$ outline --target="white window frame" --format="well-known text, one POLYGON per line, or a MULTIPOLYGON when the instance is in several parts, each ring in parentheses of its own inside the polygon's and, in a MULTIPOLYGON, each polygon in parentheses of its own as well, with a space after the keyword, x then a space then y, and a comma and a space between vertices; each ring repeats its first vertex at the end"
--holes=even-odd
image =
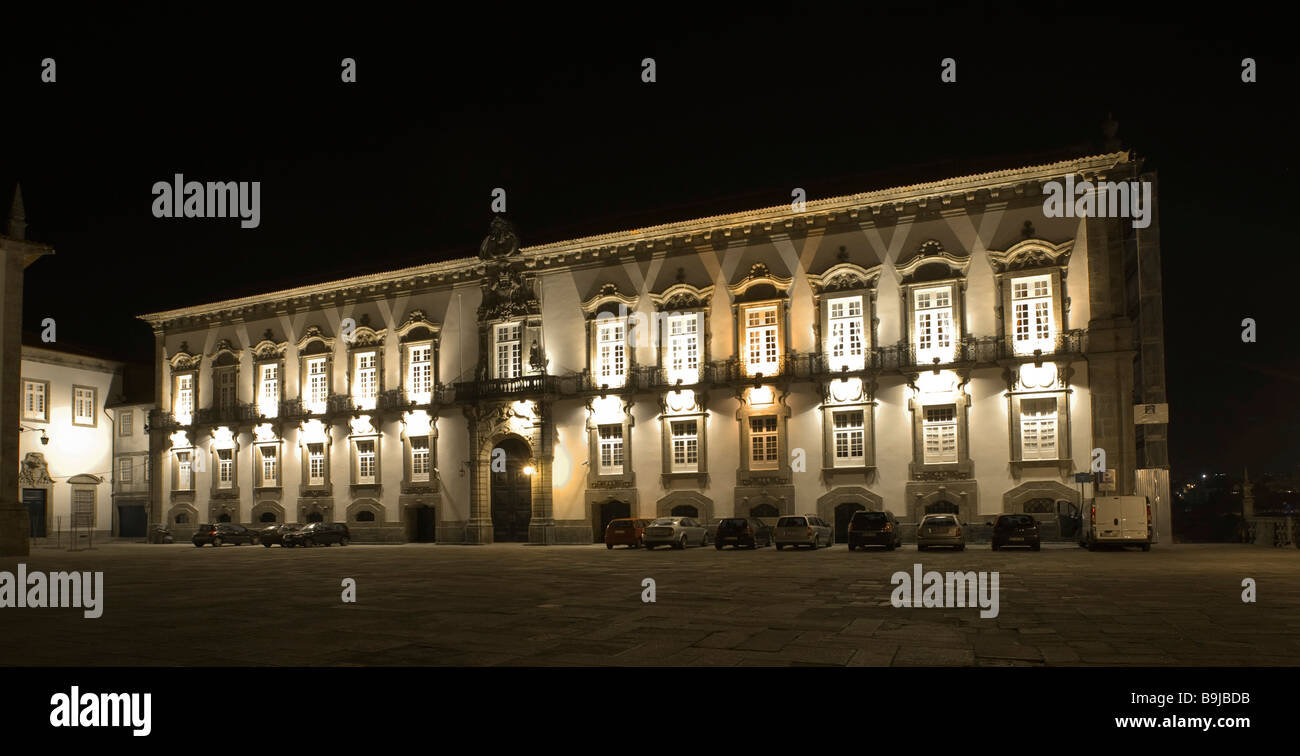
POLYGON ((748 418, 749 428, 749 469, 754 470, 773 470, 779 468, 780 460, 779 420, 776 415, 753 415, 748 418))
POLYGON ((77 426, 92 427, 97 425, 96 409, 97 405, 97 389, 93 387, 74 385, 72 391, 72 424, 77 426))
POLYGON ((234 487, 234 448, 216 449, 217 463, 217 488, 221 490, 228 490, 234 487))
POLYGON ((353 446, 355 455, 356 484, 361 485, 376 485, 378 477, 377 463, 378 465, 377 439, 373 438, 355 439, 353 446), (364 450, 364 446, 368 446, 368 450, 364 450))
POLYGON ((1012 290, 1012 335, 1015 355, 1032 354, 1036 349, 1049 354, 1054 350, 1055 329, 1053 314, 1054 306, 1052 290, 1052 276, 1048 274, 1013 278, 1010 283, 1012 290))
POLYGON ((955 360, 957 336, 953 308, 954 293, 952 285, 914 289, 912 293, 913 300, 914 342, 918 364, 929 364, 938 356, 941 363, 949 363, 955 360))
POLYGON ((670 470, 675 473, 680 472, 699 472, 699 431, 700 419, 695 418, 670 421, 671 442, 670 451, 672 456, 670 462, 670 470))
POLYGON ((595 323, 596 335, 596 346, 595 363, 593 370, 596 385, 607 385, 613 387, 621 387, 626 383, 627 365, 626 322, 620 318, 597 318, 595 323))
POLYGON ((279 447, 275 444, 264 444, 257 447, 257 466, 256 474, 259 487, 267 488, 278 487, 280 474, 279 447), (267 474, 268 468, 271 474, 269 478, 267 474))
POLYGON ((834 467, 857 467, 865 465, 865 411, 860 408, 850 410, 835 410, 831 411, 833 451, 832 456, 834 467), (856 415, 856 422, 852 421, 856 415), (844 423, 840 424, 843 417, 844 423))
POLYGON ((620 475, 624 473, 626 460, 625 456, 624 433, 624 427, 620 422, 610 424, 602 424, 597 427, 598 451, 598 466, 600 475, 620 475))
POLYGON ((667 342, 667 352, 665 362, 668 384, 675 384, 680 379, 684 385, 698 384, 701 353, 700 317, 698 313, 668 316, 665 326, 665 335, 667 342))
POLYGON ((175 451, 175 460, 177 467, 177 477, 176 490, 181 491, 192 491, 194 488, 193 473, 193 449, 185 449, 175 451))
POLYGON ((925 464, 945 464, 958 462, 957 409, 954 403, 944 405, 929 405, 922 408, 923 413, 922 432, 923 460, 925 464))
POLYGON ((353 402, 363 409, 374 409, 379 391, 378 358, 380 354, 376 351, 354 352, 353 402))
POLYGON ((1055 397, 1026 397, 1021 399, 1020 414, 1021 459, 1026 461, 1033 460, 1057 460, 1059 456, 1059 403, 1055 397))
POLYGON ((745 362, 749 376, 760 373, 766 376, 776 375, 780 368, 780 321, 777 304, 745 308, 745 332, 744 348, 745 362))
POLYGON ((24 379, 23 419, 29 421, 49 422, 49 401, 50 385, 49 381, 33 379, 24 379))
POLYGON ((189 424, 194 412, 196 391, 194 386, 196 373, 183 373, 176 376, 173 415, 179 423, 185 425, 189 424))
POLYGON ((327 410, 329 393, 329 362, 327 357, 321 356, 307 357, 305 363, 306 385, 307 385, 306 400, 308 411, 314 414, 322 414, 327 410))
POLYGON ((133 432, 133 410, 121 410, 118 414, 118 433, 119 437, 129 437, 133 432))
POLYGON ((223 366, 214 369, 214 394, 216 401, 215 407, 226 408, 234 407, 238 401, 237 374, 236 368, 223 366))
POLYGON ((133 483, 134 472, 133 467, 133 459, 128 456, 119 458, 118 463, 118 483, 125 485, 129 485, 133 483))
POLYGON ((410 450, 410 481, 414 483, 425 483, 430 481, 432 470, 432 445, 430 436, 417 436, 408 438, 408 443, 410 450))
POLYGON ((408 399, 417 404, 425 404, 430 403, 432 396, 432 366, 433 346, 431 342, 412 344, 406 346, 407 360, 407 385, 408 399))
POLYGON ((839 371, 845 367, 851 370, 862 370, 865 366, 865 325, 864 316, 865 306, 864 297, 857 295, 828 300, 828 331, 827 354, 831 371, 839 371))
POLYGON ((281 395, 280 366, 278 362, 264 362, 258 364, 258 413, 265 417, 277 417, 281 395))
POLYGON ((312 442, 307 444, 307 486, 324 486, 326 477, 326 463, 325 444, 321 442, 312 442))
POLYGON ((522 353, 523 333, 523 322, 519 321, 494 325, 492 330, 493 338, 493 363, 494 377, 498 379, 509 379, 521 377, 523 373, 522 353))

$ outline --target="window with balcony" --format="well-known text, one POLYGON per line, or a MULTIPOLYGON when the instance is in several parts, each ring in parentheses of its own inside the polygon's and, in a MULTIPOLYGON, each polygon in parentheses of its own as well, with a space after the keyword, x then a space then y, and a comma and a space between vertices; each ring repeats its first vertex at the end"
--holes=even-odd
POLYGON ((410 400, 418 404, 426 404, 431 401, 432 391, 432 348, 431 343, 407 346, 408 367, 407 388, 410 400))
POLYGON ((1015 355, 1032 354, 1036 349, 1048 353, 1053 351, 1054 329, 1052 319, 1053 308, 1051 278, 1048 274, 1012 279, 1012 332, 1015 355))
POLYGON ((828 300, 828 335, 826 352, 829 358, 829 366, 832 371, 838 371, 846 367, 850 370, 862 370, 865 366, 865 353, 863 296, 854 296, 828 300))
POLYGON ((957 462, 957 428, 956 409, 954 405, 930 406, 924 408, 923 432, 924 460, 925 464, 953 463, 957 462))
POLYGON ((432 466, 431 461, 430 438, 426 436, 418 436, 409 438, 411 482, 418 483, 429 483, 432 466))
POLYGON ((372 439, 364 439, 355 441, 355 451, 356 467, 355 482, 360 485, 374 485, 377 481, 377 470, 376 441, 372 439))
POLYGON ((277 487, 279 483, 278 446, 267 444, 258 447, 259 464, 258 477, 258 486, 263 487, 277 487))
POLYGON ((622 424, 603 424, 598 427, 599 455, 599 475, 621 475, 624 471, 624 429, 622 424))
POLYGON ((931 363, 937 357, 940 363, 954 362, 956 336, 953 323, 952 290, 950 286, 933 288, 918 289, 913 292, 914 302, 914 344, 919 365, 931 363))
POLYGON ((777 469, 779 462, 778 419, 775 415, 749 417, 750 429, 750 469, 755 470, 777 469))
POLYGON ((378 352, 368 352, 354 353, 353 400, 357 406, 367 409, 374 409, 379 392, 378 369, 378 352))
POLYGON ((317 414, 325 413, 328 404, 329 388, 328 363, 326 357, 310 358, 306 362, 307 383, 306 400, 308 411, 317 414))
POLYGON ((501 379, 516 378, 522 376, 522 322, 496 325, 494 329, 495 378, 501 379))
POLYGON ((97 426, 96 399, 97 390, 93 387, 73 386, 73 412, 72 421, 74 425, 87 426, 97 426))
POLYGON ((48 406, 49 382, 40 380, 24 379, 22 416, 24 420, 42 422, 48 421, 48 406))
POLYGON ((666 326, 667 354, 666 362, 668 383, 673 386, 680 379, 684 385, 692 385, 698 382, 700 362, 700 315, 693 313, 684 315, 668 315, 666 326))
POLYGON ((832 413, 834 454, 833 461, 835 467, 857 467, 865 464, 865 435, 864 412, 860 410, 838 411, 832 413))
POLYGON ((325 449, 323 443, 309 443, 307 450, 308 471, 307 484, 313 486, 322 486, 325 482, 325 449))
POLYGON ((698 420, 671 421, 671 472, 697 472, 699 468, 699 443, 698 420))
POLYGON ((259 385, 258 394, 258 413, 265 417, 276 417, 278 413, 281 394, 279 363, 263 363, 258 366, 259 385))
POLYGON ((225 367, 214 370, 214 376, 216 404, 217 409, 229 410, 235 406, 237 400, 236 387, 237 373, 235 367, 225 367))
POLYGON ((745 309, 745 362, 749 376, 760 373, 766 375, 775 375, 779 370, 779 332, 777 307, 775 305, 745 309))
POLYGON ((1058 460, 1058 439, 1057 400, 1052 398, 1021 399, 1020 412, 1021 460, 1058 460))
POLYGON ((598 318, 596 322, 596 364, 594 368, 596 385, 621 386, 625 383, 627 367, 626 356, 626 328, 623 320, 598 318))
POLYGON ((217 449, 217 489, 231 489, 234 485, 234 449, 217 449))
POLYGON ((192 373, 177 375, 175 379, 174 408, 174 416, 180 424, 189 424, 193 413, 195 404, 194 377, 192 373))

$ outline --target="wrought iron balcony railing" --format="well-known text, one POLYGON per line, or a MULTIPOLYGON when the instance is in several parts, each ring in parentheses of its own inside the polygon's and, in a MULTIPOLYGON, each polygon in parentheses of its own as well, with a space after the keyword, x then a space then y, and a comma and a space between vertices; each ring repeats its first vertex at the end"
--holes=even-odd
POLYGON ((208 425, 224 425, 244 423, 257 421, 260 416, 255 405, 250 403, 237 403, 233 404, 204 408, 197 411, 195 419, 196 423, 208 425))
POLYGON ((153 409, 148 412, 146 423, 148 430, 172 430, 180 427, 179 423, 176 419, 173 413, 157 409, 153 409))
POLYGON ((559 394, 559 381, 557 376, 543 374, 470 382, 460 382, 455 384, 456 400, 460 403, 473 403, 488 399, 516 397, 521 399, 559 394))
POLYGON ((1042 351, 1036 355, 1035 350, 1022 348, 1018 350, 1014 340, 1003 337, 999 338, 999 358, 1004 359, 1025 359, 1041 356, 1078 355, 1083 354, 1086 349, 1086 332, 1083 328, 1058 332, 1055 336, 1050 349, 1042 351))

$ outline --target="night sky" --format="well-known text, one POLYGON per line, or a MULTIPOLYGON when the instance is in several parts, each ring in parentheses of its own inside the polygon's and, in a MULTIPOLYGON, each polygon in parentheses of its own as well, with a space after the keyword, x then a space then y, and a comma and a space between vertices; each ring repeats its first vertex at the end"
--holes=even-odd
POLYGON ((658 4, 529 13, 486 6, 481 17, 389 14, 325 21, 326 10, 293 18, 184 12, 71 19, 7 14, 0 52, 0 201, 6 210, 15 179, 22 181, 30 237, 57 249, 27 270, 25 326, 56 317, 59 339, 142 361, 152 359, 152 334, 135 315, 475 253, 489 225, 491 188, 505 187, 523 245, 789 202, 791 187, 804 187, 812 199, 1100 151, 1100 122, 1113 112, 1122 142, 1159 170, 1171 448, 1175 478, 1220 470, 1294 471, 1300 458, 1296 317, 1293 167, 1297 158, 1292 117, 1297 69, 1289 23, 1269 18, 1175 27, 1134 16, 1080 19, 1056 13, 1052 3, 955 13, 886 10, 826 6, 774 15, 678 13, 658 4), (151 215, 152 185, 179 172, 195 180, 262 181, 261 226, 243 231, 236 220, 158 220, 151 215), (957 59, 957 84, 939 82, 939 60, 957 59), (1257 59, 1258 83, 1241 83, 1241 58, 1257 59), (57 83, 39 82, 41 59, 57 59, 57 83), (358 83, 339 81, 343 57, 357 59, 358 83), (1256 318, 1259 343, 1241 343, 1243 317, 1256 318), (656 58, 658 82, 640 81, 643 57, 656 58))

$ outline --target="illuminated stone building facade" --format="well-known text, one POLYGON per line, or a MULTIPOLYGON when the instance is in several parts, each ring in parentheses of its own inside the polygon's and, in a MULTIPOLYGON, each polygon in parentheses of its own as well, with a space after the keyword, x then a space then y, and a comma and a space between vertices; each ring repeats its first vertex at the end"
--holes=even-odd
MULTIPOLYGON (((1090 470, 1095 449, 1103 449, 1119 493, 1132 492, 1139 467, 1167 467, 1163 426, 1145 425, 1139 448, 1133 404, 1164 401, 1160 321, 1158 224, 1136 229, 1130 218, 1046 217, 1043 184, 1065 178, 1155 182, 1128 153, 1115 153, 714 217, 523 248, 511 223, 498 216, 477 255, 144 316, 156 333, 158 405, 150 417, 153 513, 181 534, 195 522, 347 521, 357 541, 592 543, 611 517, 690 513, 709 523, 733 514, 817 513, 842 525, 855 508, 888 509, 910 524, 927 511, 954 511, 972 523, 1009 510, 1052 515, 1081 497, 1074 474, 1090 470), (1135 264, 1147 275, 1142 296, 1133 297, 1125 283, 1135 264)), ((1168 534, 1168 497, 1156 507, 1159 533, 1168 534)))

